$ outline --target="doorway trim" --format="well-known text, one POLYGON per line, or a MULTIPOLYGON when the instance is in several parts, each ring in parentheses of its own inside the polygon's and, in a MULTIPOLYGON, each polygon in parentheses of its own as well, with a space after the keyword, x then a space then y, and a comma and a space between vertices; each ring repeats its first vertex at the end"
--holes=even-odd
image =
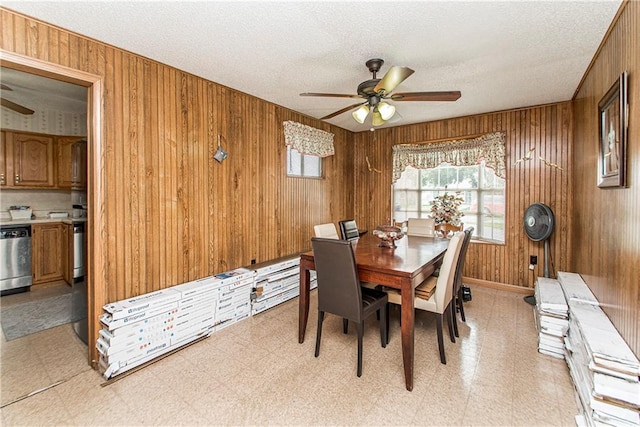
POLYGON ((98 365, 98 356, 96 348, 91 343, 97 340, 99 327, 98 316, 106 302, 106 265, 105 261, 106 223, 104 188, 105 182, 104 152, 102 143, 103 127, 102 129, 103 77, 60 65, 36 59, 0 49, 0 66, 82 86, 87 88, 87 138, 88 174, 87 178, 88 204, 88 235, 87 252, 89 261, 87 266, 88 306, 87 320, 88 332, 88 362, 96 370, 98 365))

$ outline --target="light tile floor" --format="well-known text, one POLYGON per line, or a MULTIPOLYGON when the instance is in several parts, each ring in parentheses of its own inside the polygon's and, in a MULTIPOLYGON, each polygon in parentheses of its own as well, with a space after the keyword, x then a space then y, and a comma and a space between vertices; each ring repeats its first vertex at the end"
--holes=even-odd
POLYGON ((459 323, 460 337, 455 344, 445 339, 447 365, 439 363, 434 318, 427 313, 417 313, 414 391, 406 391, 403 377, 398 312, 392 309, 391 340, 386 349, 381 348, 375 317, 367 323, 365 333, 363 376, 356 378, 356 350, 355 327, 343 336, 341 320, 333 316, 326 317, 320 356, 314 358, 316 292, 312 292, 311 310, 305 343, 297 344, 298 305, 296 299, 215 333, 210 337, 106 386, 102 377, 86 365, 86 350, 67 325, 1 344, 2 368, 2 401, 1 418, 3 426, 36 425, 172 425, 487 425, 571 426, 577 413, 573 389, 565 362, 537 353, 532 307, 524 302, 521 295, 473 286, 473 301, 466 304, 467 323, 459 323), (62 384, 6 406, 5 389, 16 393, 16 382, 23 385, 23 394, 61 380, 62 384))

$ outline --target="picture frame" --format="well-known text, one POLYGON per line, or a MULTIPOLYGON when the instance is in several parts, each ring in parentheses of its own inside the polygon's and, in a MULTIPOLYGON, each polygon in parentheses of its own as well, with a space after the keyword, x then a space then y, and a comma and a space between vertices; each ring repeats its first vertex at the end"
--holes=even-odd
POLYGON ((628 116, 627 72, 625 70, 598 103, 599 127, 598 187, 602 188, 621 187, 626 187, 626 159, 628 116))

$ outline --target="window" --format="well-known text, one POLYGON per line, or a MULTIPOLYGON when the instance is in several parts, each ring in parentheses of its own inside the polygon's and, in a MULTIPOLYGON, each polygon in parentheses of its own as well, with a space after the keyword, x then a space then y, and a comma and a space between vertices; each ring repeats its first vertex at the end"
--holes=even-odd
POLYGON ((504 243, 505 239, 505 180, 496 176, 493 170, 482 164, 471 166, 454 166, 444 163, 435 168, 423 169, 407 167, 393 186, 392 198, 395 221, 404 221, 411 217, 427 218, 430 214, 431 200, 436 196, 445 192, 451 192, 460 191, 465 201, 462 206, 463 215, 462 220, 465 227, 475 227, 474 238, 481 240, 504 243))
POLYGON ((297 150, 287 146, 287 176, 322 178, 322 158, 318 156, 304 154, 300 154, 297 150))

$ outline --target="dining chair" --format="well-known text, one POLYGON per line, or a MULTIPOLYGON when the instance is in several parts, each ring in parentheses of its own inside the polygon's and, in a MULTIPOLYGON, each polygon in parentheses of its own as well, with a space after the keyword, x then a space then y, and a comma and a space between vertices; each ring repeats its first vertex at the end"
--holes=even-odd
MULTIPOLYGON (((435 290, 429 299, 424 299, 417 296, 414 300, 414 305, 415 309, 425 310, 436 314, 437 334, 441 363, 446 365, 446 358, 444 349, 443 330, 443 318, 446 316, 451 342, 455 342, 454 333, 452 327, 452 319, 451 315, 454 280, 456 265, 460 252, 465 234, 462 232, 457 232, 450 240, 449 244, 444 256, 440 269, 439 277, 431 276, 416 288, 428 288, 433 286, 433 281, 435 281, 435 290)), ((387 288, 388 298, 389 302, 394 304, 401 305, 401 294, 396 290, 387 288)))
POLYGON ((456 266, 453 291, 454 307, 452 310, 452 314, 455 336, 459 337, 457 322, 457 317, 456 312, 459 311, 463 322, 466 322, 463 303, 463 298, 462 277, 466 255, 467 250, 475 227, 468 227, 464 232, 464 238, 456 266))
POLYGON ((358 343, 357 354, 357 377, 362 375, 362 354, 364 327, 364 320, 374 313, 380 313, 380 336, 382 348, 386 347, 388 340, 388 326, 389 320, 387 306, 388 301, 387 294, 383 291, 361 287, 357 269, 353 248, 350 241, 312 237, 312 245, 317 276, 318 302, 318 319, 315 352, 315 357, 319 357, 322 329, 325 313, 330 313, 343 318, 343 332, 348 333, 348 320, 356 322, 358 343))
POLYGON ((410 236, 435 237, 435 220, 432 218, 409 218, 407 224, 407 235, 410 236))
POLYGON ((325 224, 314 225, 314 229, 315 237, 335 239, 340 239, 335 226, 333 223, 327 223, 325 224))
POLYGON ((339 226, 342 240, 347 240, 349 241, 356 240, 360 237, 359 232, 355 219, 351 219, 349 220, 345 220, 339 221, 339 226))

